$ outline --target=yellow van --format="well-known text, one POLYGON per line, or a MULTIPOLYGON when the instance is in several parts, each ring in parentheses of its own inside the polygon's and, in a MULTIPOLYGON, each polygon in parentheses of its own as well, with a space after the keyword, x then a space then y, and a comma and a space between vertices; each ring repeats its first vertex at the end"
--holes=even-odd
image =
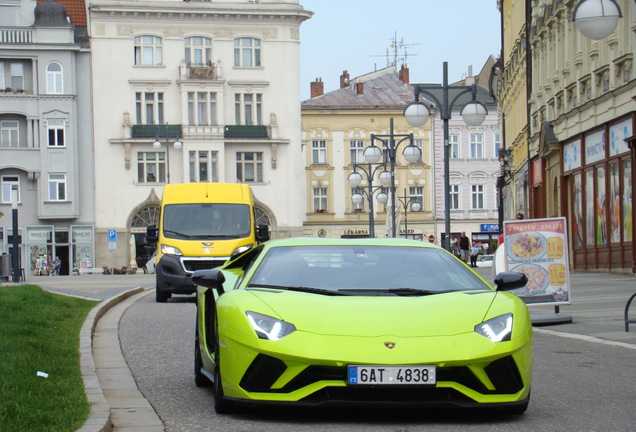
POLYGON ((268 225, 263 225, 256 227, 252 192, 249 186, 244 184, 215 183, 166 184, 162 197, 159 227, 151 226, 147 228, 147 241, 158 242, 156 256, 156 302, 165 302, 174 294, 191 294, 196 292, 196 287, 190 278, 195 270, 216 268, 221 265, 228 259, 250 249, 258 242, 269 240, 268 225))

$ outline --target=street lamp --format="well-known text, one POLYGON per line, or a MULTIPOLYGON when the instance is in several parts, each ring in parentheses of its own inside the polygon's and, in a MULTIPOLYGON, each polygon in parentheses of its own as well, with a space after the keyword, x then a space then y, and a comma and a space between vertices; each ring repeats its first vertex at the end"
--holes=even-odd
POLYGON ((419 212, 421 209, 421 204, 419 201, 420 197, 416 196, 406 196, 406 188, 404 188, 404 196, 398 197, 398 201, 401 203, 404 208, 405 224, 405 238, 408 238, 408 227, 407 218, 409 203, 412 212, 419 212))
POLYGON ((448 62, 443 62, 443 85, 414 85, 414 92, 415 102, 408 105, 404 111, 405 120, 413 127, 420 127, 426 123, 430 114, 429 107, 419 101, 419 94, 423 93, 434 101, 443 121, 443 131, 444 147, 443 151, 444 163, 445 224, 445 248, 450 251, 450 194, 449 161, 450 157, 449 134, 449 123, 454 105, 461 96, 470 92, 472 96, 471 101, 465 104, 460 113, 465 123, 471 126, 477 126, 483 123, 488 113, 486 107, 480 102, 476 100, 476 85, 466 86, 448 86, 448 62), (434 93, 441 93, 441 101, 434 93))
POLYGON ((406 134, 398 135, 394 134, 393 117, 390 120, 390 131, 389 135, 381 135, 371 134, 371 145, 365 149, 363 153, 365 160, 369 163, 377 163, 383 155, 385 151, 390 163, 391 220, 392 230, 392 238, 396 237, 395 186, 395 168, 397 148, 404 142, 408 140, 409 144, 403 151, 403 155, 408 163, 415 163, 419 161, 421 157, 421 152, 419 148, 413 144, 413 134, 406 134), (374 144, 376 140, 381 142, 384 150, 374 144))
MULTIPOLYGON (((369 237, 375 239, 374 222, 373 196, 376 192, 384 190, 382 186, 373 187, 373 180, 377 171, 382 168, 383 170, 378 177, 383 186, 389 185, 392 177, 390 172, 386 170, 386 164, 376 164, 368 163, 366 164, 353 164, 354 172, 349 175, 348 180, 351 186, 356 187, 356 192, 352 196, 352 202, 357 205, 361 204, 363 200, 363 196, 360 192, 366 194, 369 204, 369 237), (360 188, 363 177, 357 170, 364 172, 367 178, 367 192, 360 188)), ((388 196, 383 191, 376 196, 379 203, 384 204, 388 203, 388 196)))
POLYGON ((20 261, 19 240, 18 217, 18 185, 12 185, 11 190, 12 214, 12 280, 15 284, 20 281, 20 261))
POLYGON ((604 39, 614 32, 618 24, 618 20, 622 17, 622 12, 616 0, 581 0, 575 7, 573 11, 572 18, 581 34, 586 37, 595 40, 604 39))
MULTIPOLYGON (((169 140, 170 138, 167 133, 165 137, 166 145, 166 173, 167 183, 170 184, 170 145, 169 140)), ((177 136, 175 143, 173 143, 174 148, 178 150, 182 148, 182 143, 177 136)), ((161 149, 162 145, 157 137, 153 144, 153 148, 157 150, 161 149)))
POLYGON ((499 195, 498 200, 499 200, 498 207, 499 209, 498 214, 499 232, 503 234, 503 225, 505 209, 504 208, 504 190, 512 179, 511 169, 512 165, 512 158, 510 155, 510 149, 499 148, 498 160, 500 164, 500 174, 497 180, 498 194, 499 195))

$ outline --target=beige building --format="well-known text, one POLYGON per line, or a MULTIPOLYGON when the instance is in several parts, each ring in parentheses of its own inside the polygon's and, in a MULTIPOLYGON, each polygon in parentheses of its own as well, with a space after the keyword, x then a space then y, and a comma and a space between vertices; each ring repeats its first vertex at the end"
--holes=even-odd
MULTIPOLYGON (((383 188, 378 176, 386 168, 378 165, 367 166, 362 153, 372 142, 372 134, 377 135, 373 143, 381 148, 391 134, 392 123, 394 140, 398 145, 395 171, 396 199, 396 236, 427 240, 431 235, 437 240, 434 218, 434 187, 430 122, 416 131, 405 122, 403 109, 413 101, 413 89, 409 82, 409 70, 403 66, 398 73, 394 65, 356 78, 350 78, 346 70, 341 77, 339 89, 325 93, 321 79, 311 83, 311 99, 302 102, 303 145, 305 149, 306 201, 307 212, 303 235, 319 237, 370 237, 370 198, 373 206, 372 218, 375 237, 391 236, 390 206, 379 203, 376 198, 380 194, 389 192, 389 188, 383 188), (413 144, 421 149, 423 155, 417 163, 407 164, 401 152, 410 144, 410 133, 414 133, 413 144), (348 180, 353 171, 359 172, 363 179, 359 188, 352 187, 348 180), (357 192, 363 197, 362 203, 355 203, 351 198, 357 192), (421 211, 412 211, 411 205, 417 201, 421 206, 421 211), (372 189, 369 195, 369 179, 372 179, 372 189), (404 202, 409 212, 404 212, 404 202)), ((384 160, 388 171, 389 166, 385 151, 384 160)))

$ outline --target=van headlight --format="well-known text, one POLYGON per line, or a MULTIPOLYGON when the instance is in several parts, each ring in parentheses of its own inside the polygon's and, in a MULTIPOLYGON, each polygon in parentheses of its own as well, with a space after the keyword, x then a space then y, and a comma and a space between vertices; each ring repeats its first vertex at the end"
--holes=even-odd
POLYGON ((181 256, 183 255, 181 251, 177 248, 175 247, 162 244, 161 247, 161 253, 165 255, 174 255, 181 256))
POLYGON ((513 322, 513 316, 511 312, 491 319, 475 326, 475 332, 489 339, 493 342, 511 341, 511 337, 513 322))
POLYGON ((235 257, 247 251, 253 247, 253 244, 249 244, 238 247, 234 250, 231 256, 234 257, 235 257))

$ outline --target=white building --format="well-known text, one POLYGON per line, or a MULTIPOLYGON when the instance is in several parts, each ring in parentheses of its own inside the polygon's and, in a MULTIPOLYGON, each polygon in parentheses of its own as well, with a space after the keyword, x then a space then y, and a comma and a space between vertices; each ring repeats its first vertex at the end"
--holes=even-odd
POLYGON ((244 182, 252 185, 259 219, 269 223, 273 238, 301 235, 305 207, 304 166, 302 157, 299 82, 300 24, 313 15, 294 0, 227 0, 222 2, 159 0, 150 2, 96 0, 89 5, 89 30, 93 55, 94 114, 96 225, 96 252, 98 265, 117 266, 131 265, 130 235, 136 234, 136 253, 141 265, 150 252, 143 242, 146 226, 156 221, 163 185, 169 182, 244 182), (108 237, 108 230, 116 231, 116 240, 108 237))

